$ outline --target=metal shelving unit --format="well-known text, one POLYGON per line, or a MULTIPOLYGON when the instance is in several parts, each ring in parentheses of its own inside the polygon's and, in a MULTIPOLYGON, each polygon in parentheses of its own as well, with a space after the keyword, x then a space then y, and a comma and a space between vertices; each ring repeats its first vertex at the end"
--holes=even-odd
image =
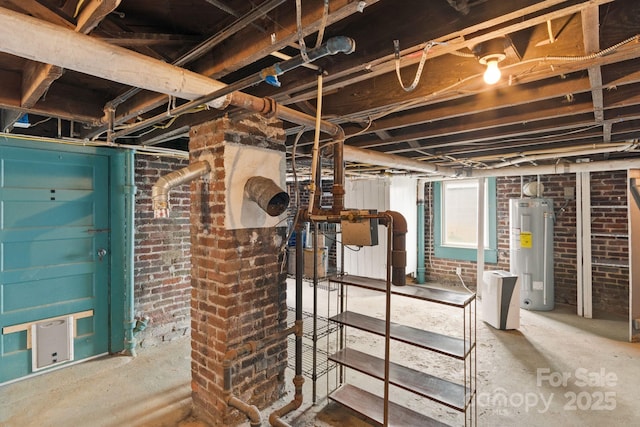
MULTIPOLYGON (((345 287, 353 286, 432 303, 447 305, 462 310, 462 337, 457 337, 408 326, 350 311, 341 312, 328 319, 344 327, 350 327, 417 347, 459 361, 462 378, 461 383, 451 381, 377 357, 344 346, 337 352, 328 356, 329 360, 382 381, 387 377, 389 384, 438 403, 464 414, 464 426, 477 426, 476 382, 476 295, 420 286, 388 286, 387 281, 356 276, 331 276, 330 281, 345 287)), ((380 424, 393 425, 445 426, 444 423, 361 389, 345 382, 328 397, 380 424), (386 424, 384 417, 384 407, 388 411, 386 424)))

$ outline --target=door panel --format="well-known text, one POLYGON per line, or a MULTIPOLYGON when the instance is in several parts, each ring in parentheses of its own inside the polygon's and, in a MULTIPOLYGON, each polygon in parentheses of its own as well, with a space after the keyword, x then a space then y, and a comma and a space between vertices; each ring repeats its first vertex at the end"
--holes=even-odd
MULTIPOLYGON (((0 328, 27 324, 44 319, 92 310, 93 316, 77 320, 74 347, 75 361, 108 351, 108 271, 109 257, 97 256, 100 249, 108 249, 108 158, 104 156, 32 148, 0 147, 1 161, 0 216, 0 328)), ((24 330, 0 335, 0 383, 31 373, 31 351, 28 347, 28 333, 24 330)))

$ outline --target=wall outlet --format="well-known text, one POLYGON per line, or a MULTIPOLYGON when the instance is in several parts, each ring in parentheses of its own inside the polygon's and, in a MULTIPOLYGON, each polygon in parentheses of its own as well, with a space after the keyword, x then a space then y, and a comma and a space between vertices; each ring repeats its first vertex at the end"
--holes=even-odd
POLYGON ((455 272, 456 270, 456 275, 461 275, 462 271, 461 267, 459 266, 457 266, 455 272))

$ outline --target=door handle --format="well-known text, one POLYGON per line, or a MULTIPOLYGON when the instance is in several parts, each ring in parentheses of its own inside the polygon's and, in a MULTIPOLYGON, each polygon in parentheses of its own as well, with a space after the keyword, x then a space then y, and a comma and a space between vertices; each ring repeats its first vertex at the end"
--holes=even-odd
POLYGON ((107 253, 107 250, 103 248, 100 248, 97 252, 98 258, 99 256, 99 261, 102 261, 104 257, 107 253))

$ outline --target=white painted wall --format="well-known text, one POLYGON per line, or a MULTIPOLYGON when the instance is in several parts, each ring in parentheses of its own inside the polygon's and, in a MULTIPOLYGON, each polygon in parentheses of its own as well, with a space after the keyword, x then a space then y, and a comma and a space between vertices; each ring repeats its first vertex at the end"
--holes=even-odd
MULTIPOLYGON (((407 242, 407 274, 415 275, 417 259, 416 235, 417 231, 416 214, 416 203, 417 179, 402 177, 362 179, 347 179, 345 183, 345 207, 349 209, 375 209, 379 212, 389 210, 397 211, 403 214, 407 220, 408 225, 407 242)), ((372 247, 362 247, 358 252, 345 248, 344 265, 345 272, 349 274, 381 279, 386 279, 386 227, 378 226, 380 244, 372 247)))
POLYGON ((256 176, 262 176, 271 179, 282 188, 286 190, 285 175, 285 153, 258 147, 227 142, 225 146, 224 157, 225 183, 225 195, 227 202, 225 208, 225 228, 229 230, 233 229, 260 228, 285 226, 286 212, 277 217, 271 217, 259 207, 257 203, 247 198, 244 193, 244 187, 249 178, 256 176))

